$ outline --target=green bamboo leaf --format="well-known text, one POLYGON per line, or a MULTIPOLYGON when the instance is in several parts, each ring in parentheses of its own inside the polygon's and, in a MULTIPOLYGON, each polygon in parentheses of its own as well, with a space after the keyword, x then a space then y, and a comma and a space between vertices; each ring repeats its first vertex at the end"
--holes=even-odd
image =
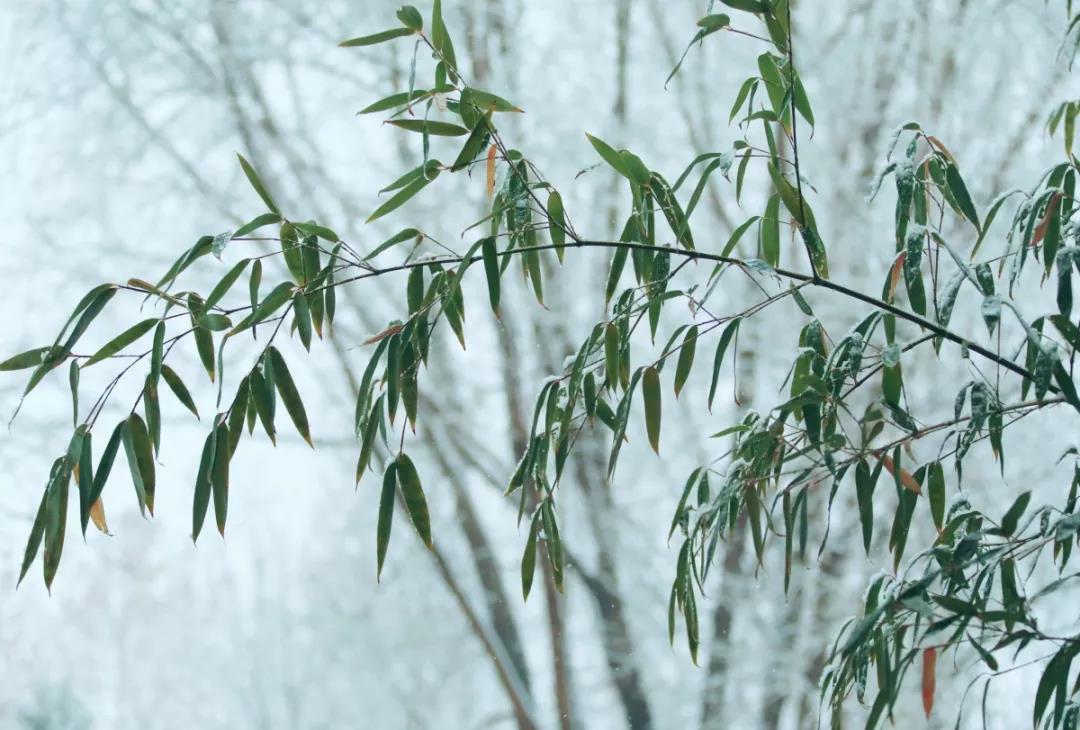
POLYGON ((172 368, 167 365, 162 366, 161 374, 164 380, 178 400, 199 419, 199 414, 193 399, 189 391, 178 374, 172 368))
POLYGON ((491 236, 483 240, 481 246, 489 296, 490 305, 497 318, 501 317, 499 308, 501 295, 500 272, 495 239, 491 236))
POLYGON ((1019 521, 1031 500, 1031 491, 1025 491, 1018 496, 1002 518, 1000 525, 1000 532, 1006 536, 1011 537, 1015 532, 1019 521))
POLYGON ((481 112, 521 113, 523 110, 505 99, 489 92, 470 87, 466 87, 461 94, 461 103, 476 106, 481 112))
POLYGON ((734 318, 727 326, 723 332, 717 346, 714 358, 713 369, 708 402, 708 407, 710 411, 717 391, 719 380, 719 376, 727 348, 737 332, 742 318, 734 318))
POLYGON ((451 167, 451 172, 457 172, 466 168, 486 149, 492 127, 491 128, 490 113, 478 120, 451 167))
POLYGON ((233 239, 243 237, 262 227, 273 224, 278 224, 282 221, 280 215, 276 213, 265 213, 257 216, 247 223, 243 225, 232 234, 233 239))
POLYGON ((310 236, 314 236, 335 244, 340 240, 335 231, 311 221, 306 222, 293 222, 293 225, 299 230, 310 236))
POLYGON ((366 36, 354 38, 340 42, 338 47, 360 47, 374 45, 389 41, 398 38, 410 36, 415 34, 415 30, 408 28, 395 28, 366 36))
POLYGON ((138 414, 132 413, 124 423, 122 438, 140 510, 144 517, 147 510, 153 515, 155 487, 155 469, 151 442, 145 422, 138 414))
POLYGON ((610 301, 617 287, 628 257, 629 249, 625 247, 619 247, 615 252, 612 258, 611 267, 609 271, 605 293, 605 304, 610 301))
POLYGON ((17 585, 21 584, 34 560, 39 550, 45 531, 46 516, 49 494, 47 488, 43 493, 32 527, 24 553, 24 556, 17 585))
POLYGON ((43 557, 44 579, 46 587, 50 589, 61 558, 66 531, 67 511, 72 464, 67 457, 61 457, 54 462, 46 492, 46 503, 44 533, 44 553, 43 557))
POLYGON ((364 474, 370 465, 371 457, 376 439, 382 420, 383 397, 376 400, 364 425, 361 443, 361 449, 356 470, 356 485, 358 486, 364 474))
POLYGON ((730 17, 724 14, 709 14, 700 19, 697 24, 701 29, 695 35, 684 51, 665 81, 664 86, 666 88, 671 79, 676 75, 690 50, 703 39, 709 35, 722 29, 730 24, 730 17))
POLYGON ((429 549, 433 549, 429 514, 427 504, 415 466, 409 457, 402 452, 396 459, 398 484, 401 490, 407 512, 418 534, 429 549))
POLYGON ((312 336, 312 317, 307 297, 302 290, 297 290, 293 295, 293 306, 294 320, 296 327, 297 333, 305 350, 310 351, 312 336))
POLYGON ((631 173, 626 164, 626 162, 615 149, 599 138, 586 133, 586 136, 593 147, 603 160, 617 172, 628 179, 633 180, 631 173))
POLYGON ((207 328, 201 325, 194 328, 193 336, 199 357, 202 364, 208 375, 211 382, 215 382, 215 364, 213 339, 211 331, 207 328))
POLYGON ((241 439, 250 396, 250 374, 241 379, 232 403, 228 412, 228 420, 230 454, 234 455, 241 439))
POLYGON ((24 352, 7 359, 0 363, 0 372, 5 371, 15 371, 40 366, 46 358, 49 353, 55 348, 51 347, 39 347, 24 352))
POLYGON ((261 373, 258 367, 251 372, 250 379, 251 394, 258 417, 272 443, 276 444, 276 431, 274 423, 275 411, 275 402, 273 376, 272 369, 264 359, 261 373))
POLYGON ((935 461, 928 466, 928 496, 933 524, 939 532, 943 529, 946 501, 945 482, 943 468, 939 461, 935 461))
POLYGON ((160 405, 158 397, 157 384, 149 374, 144 384, 143 399, 145 418, 154 454, 160 453, 161 425, 160 405))
POLYGON ((452 80, 456 78, 457 65, 453 46, 442 16, 441 0, 434 0, 432 11, 431 32, 431 41, 437 53, 441 58, 448 73, 452 80))
POLYGON ((419 12, 414 6, 408 5, 403 5, 396 11, 396 15, 401 22, 408 28, 413 31, 420 31, 423 27, 423 22, 422 17, 419 12))
POLYGON ((377 580, 380 578, 388 547, 391 533, 397 480, 397 460, 389 463, 384 474, 383 483, 380 498, 377 526, 377 580))
POLYGON ((655 193, 663 214, 679 243, 685 248, 691 251, 695 250, 694 240, 689 225, 688 218, 665 179, 657 173, 651 173, 651 186, 655 193))
POLYGON ((411 316, 420 310, 424 297, 424 267, 418 266, 410 270, 406 289, 408 310, 411 316))
POLYGON ((134 325, 107 343, 85 362, 81 367, 86 368, 116 354, 140 338, 156 326, 160 320, 156 318, 149 318, 134 325))
POLYGON ((858 507, 865 551, 868 555, 872 539, 874 515, 872 497, 876 484, 878 472, 872 472, 864 459, 857 462, 855 475, 858 507))
POLYGON ((779 225, 779 209, 780 199, 778 195, 771 195, 762 218, 760 228, 761 258, 774 267, 779 265, 780 242, 779 225))
POLYGON ((281 249, 286 266, 295 281, 299 284, 304 284, 304 269, 302 245, 301 241, 302 237, 300 232, 293 223, 286 221, 281 227, 279 236, 281 249))
POLYGON ((284 359, 276 347, 270 346, 267 351, 273 370, 275 384, 288 413, 299 433, 313 449, 313 443, 309 427, 306 411, 284 359))
POLYGON ((698 334, 698 328, 695 324, 686 332, 678 358, 674 383, 674 392, 677 399, 686 382, 690 374, 694 359, 698 334))
POLYGON ((73 423, 76 427, 78 424, 79 407, 78 390, 80 375, 80 369, 77 361, 72 360, 69 369, 69 385, 72 401, 73 419, 73 423))
POLYGON ((216 429, 211 431, 205 439, 195 479, 192 519, 192 541, 196 542, 203 526, 208 509, 212 490, 212 471, 214 463, 217 440, 217 434, 216 429))
POLYGON ((796 74, 794 80, 793 94, 795 106, 798 111, 812 128, 815 124, 814 117, 808 96, 803 85, 800 77, 796 74))
POLYGON ((81 531, 84 537, 90 517, 90 510, 93 503, 88 500, 93 491, 94 478, 93 473, 92 434, 87 431, 82 440, 81 451, 79 455, 77 472, 78 476, 77 481, 79 492, 80 518, 81 531))
POLYGON ((203 314, 198 317, 196 321, 200 328, 204 329, 210 332, 221 332, 231 329, 233 325, 232 321, 228 316, 220 314, 203 314))
POLYGON ((970 194, 956 165, 950 162, 946 166, 946 180, 948 188, 964 216, 975 226, 977 232, 982 231, 978 215, 970 194))
POLYGON ((417 119, 390 119, 386 123, 405 130, 435 136, 463 136, 469 134, 469 129, 456 124, 438 121, 417 119))
POLYGON ((432 95, 432 91, 416 89, 411 92, 404 92, 396 93, 374 102, 358 112, 358 114, 366 114, 380 112, 412 104, 418 101, 422 101, 432 95))
POLYGON ((661 390, 658 370, 651 366, 645 369, 642 379, 647 433, 650 444, 655 453, 659 454, 659 442, 661 422, 661 390))
POLYGON ((99 461, 98 466, 94 473, 93 485, 87 500, 91 507, 99 499, 110 474, 123 436, 125 422, 120 422, 114 430, 99 461))
POLYGON ((282 282, 275 287, 262 301, 255 309, 229 332, 228 336, 233 336, 246 329, 265 320, 275 313, 282 306, 291 299, 295 288, 294 284, 290 282, 282 282))
POLYGON ((521 563, 521 573, 523 600, 527 601, 533 582, 535 571, 537 544, 537 538, 540 525, 540 511, 536 510, 531 520, 529 534, 521 563))
POLYGON ((561 195, 555 190, 550 191, 547 202, 547 212, 549 224, 549 234, 560 263, 563 261, 565 243, 567 234, 565 212, 561 195))
POLYGON ((604 338, 606 382, 609 389, 614 389, 619 381, 620 355, 620 338, 618 328, 615 324, 610 322, 605 326, 604 338))
POLYGON ((246 177, 254 190, 260 196, 271 212, 276 214, 280 214, 280 212, 255 170, 243 156, 237 153, 237 157, 246 177))
POLYGON ((228 426, 223 420, 219 420, 214 432, 215 443, 213 453, 213 463, 211 469, 211 483, 216 523, 219 533, 223 538, 227 517, 229 482, 229 464, 231 456, 228 426))
POLYGON ((550 564, 551 564, 553 581, 557 590, 563 592, 565 557, 553 505, 550 499, 546 499, 541 505, 541 512, 547 550, 550 564))
POLYGON ((204 312, 209 312, 225 295, 250 263, 250 259, 243 259, 236 264, 230 269, 209 294, 203 306, 204 312))
POLYGON ((765 3, 760 0, 720 0, 723 4, 734 9, 741 10, 757 14, 764 14, 768 12, 768 8, 765 3))
POLYGON ((364 261, 370 260, 392 247, 409 240, 418 241, 424 236, 419 230, 412 228, 406 228, 385 241, 377 247, 371 253, 364 257, 364 261))
POLYGON ((536 249, 530 249, 525 251, 523 258, 523 262, 530 279, 535 296, 538 302, 541 306, 545 306, 544 302, 542 278, 542 268, 539 253, 536 249))
MULTIPOLYGON (((379 207, 367 218, 366 223, 370 223, 382 217, 396 209, 418 193, 431 182, 434 178, 429 179, 425 176, 421 176, 408 184, 379 207)), ((374 257, 374 253, 366 258, 374 257)))

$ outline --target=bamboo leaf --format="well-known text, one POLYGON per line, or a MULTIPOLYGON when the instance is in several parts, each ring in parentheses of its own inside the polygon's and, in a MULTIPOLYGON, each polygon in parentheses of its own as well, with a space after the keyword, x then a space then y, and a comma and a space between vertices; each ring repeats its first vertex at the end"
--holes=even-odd
POLYGON ((267 351, 273 370, 275 384, 288 413, 299 433, 310 446, 314 448, 305 408, 284 359, 276 347, 270 346, 267 351))
POLYGON ((495 239, 489 236, 482 241, 481 248, 487 283, 490 305, 497 318, 501 317, 499 308, 501 296, 500 272, 495 239))
POLYGON ((691 371, 694 359, 698 334, 698 327, 695 325, 689 329, 684 337, 677 362, 676 371, 674 382, 674 392, 677 399, 686 382, 691 371))
POLYGON ((61 457, 54 462, 46 492, 46 507, 45 511, 43 568, 45 586, 50 590, 61 558, 66 531, 67 511, 70 481, 72 465, 68 457, 61 457))
POLYGON ((521 564, 521 575, 523 599, 527 601, 533 583, 535 571, 538 533, 540 525, 540 511, 536 510, 531 520, 529 533, 521 564))
POLYGON ((727 326, 720 337, 714 357, 713 369, 708 402, 708 407, 710 411, 715 398, 718 386, 720 372, 727 349, 737 332, 742 318, 734 318, 727 326))
POLYGON ((233 266, 225 275, 214 288, 207 297, 203 306, 204 312, 209 312, 225 295, 250 263, 250 259, 243 259, 233 266))
POLYGON ((378 44, 399 38, 414 35, 416 31, 412 29, 405 27, 391 29, 366 36, 358 37, 343 41, 339 43, 339 47, 360 47, 374 45, 378 44))
POLYGON ((946 164, 946 180, 948 188, 964 216, 975 226, 977 232, 981 232, 981 226, 977 212, 969 192, 958 169, 955 164, 950 163, 946 164))
POLYGON ((397 460, 389 463, 384 474, 383 483, 380 498, 377 527, 377 580, 379 579, 384 563, 391 533, 397 478, 397 460))
POLYGON ((189 391, 178 374, 169 366, 163 364, 161 372, 162 378, 179 401, 198 418, 200 417, 194 401, 189 391))
POLYGON ((116 354, 140 338, 156 326, 160 320, 156 318, 149 318, 134 325, 113 339, 101 348, 82 365, 83 369, 116 354))
POLYGON ((132 413, 125 422, 121 434, 140 510, 144 516, 147 509, 153 514, 153 509, 155 486, 155 471, 151 443, 145 422, 138 414, 132 413))
POLYGON ((651 366, 645 369, 642 379, 647 433, 650 444, 655 453, 659 454, 659 444, 661 421, 661 391, 659 374, 656 368, 651 366))
POLYGON ((237 157, 246 177, 254 190, 260 196, 271 212, 276 214, 280 214, 280 212, 255 170, 243 156, 237 153, 237 157))
POLYGON ((410 458, 402 452, 396 459, 396 470, 398 484, 401 490, 407 512, 414 527, 424 543, 429 549, 433 549, 429 512, 416 468, 410 458))
POLYGON ((192 519, 192 539, 195 543, 201 532, 209 505, 212 489, 212 471, 214 463, 217 440, 217 432, 215 428, 207 436, 204 443, 195 479, 192 519))
POLYGON ((216 523, 219 533, 223 538, 227 518, 229 483, 229 464, 231 456, 228 427, 222 418, 215 427, 214 434, 215 443, 213 451, 213 462, 210 476, 216 523))
POLYGON ((39 347, 24 352, 7 359, 0 363, 0 372, 7 371, 14 371, 36 367, 42 364, 53 347, 39 347))
POLYGON ((45 530, 46 515, 49 493, 47 488, 43 493, 31 530, 25 550, 17 586, 23 581, 39 550, 45 530))

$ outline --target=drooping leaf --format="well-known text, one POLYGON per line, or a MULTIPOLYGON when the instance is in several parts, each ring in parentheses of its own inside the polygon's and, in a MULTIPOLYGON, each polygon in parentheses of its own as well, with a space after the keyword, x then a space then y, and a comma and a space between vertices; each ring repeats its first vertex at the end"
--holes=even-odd
POLYGON ((946 166, 946 180, 953 197, 964 216, 975 226, 977 232, 982 231, 978 215, 973 202, 957 166, 951 163, 946 166))
POLYGON ((710 411, 718 388, 720 372, 727 349, 738 330, 741 322, 741 318, 734 318, 726 327, 722 334, 717 346, 714 357, 712 376, 708 400, 708 407, 710 411))
POLYGON ((46 506, 45 513, 43 569, 45 586, 50 590, 61 558, 66 533, 67 511, 72 464, 69 457, 61 457, 54 462, 46 492, 46 506))
POLYGON ((121 434, 140 511, 144 514, 147 509, 153 514, 153 507, 155 487, 155 470, 151 443, 145 422, 138 414, 132 413, 124 423, 121 434))
POLYGON ((194 484, 193 508, 192 517, 192 541, 196 542, 202 528, 209 505, 212 489, 212 471, 214 463, 217 440, 217 429, 211 431, 205 439, 199 462, 194 484))
POLYGON ((227 519, 229 488, 229 465, 231 457, 231 452, 229 440, 229 431, 227 423, 222 419, 215 428, 214 435, 213 461, 210 472, 210 476, 216 525, 220 534, 223 538, 227 519))
POLYGON ((677 399, 688 378, 693 364, 695 353, 698 334, 698 328, 696 325, 688 329, 684 338, 678 357, 674 382, 674 391, 677 399))
POLYGON ((481 247, 489 297, 491 307, 497 318, 501 315, 499 309, 501 295, 500 272, 495 239, 489 236, 482 241, 481 247))
POLYGON ((397 460, 388 463, 384 476, 380 498, 377 527, 377 580, 381 577, 381 573, 385 559, 391 534, 397 479, 397 460))
POLYGON ((189 391, 178 374, 169 366, 163 364, 161 372, 162 378, 179 401, 199 419, 198 409, 189 391))
POLYGON ((274 382, 288 413, 299 433, 310 446, 314 448, 305 408, 283 357, 276 347, 270 346, 267 351, 267 355, 273 368, 274 382))
POLYGON ((922 670, 922 681, 921 692, 923 709, 926 717, 929 718, 933 708, 936 683, 936 650, 933 646, 923 650, 922 657, 923 661, 922 670))
POLYGON ((527 600, 531 590, 535 572, 537 544, 538 533, 541 521, 540 511, 538 509, 531 518, 529 533, 521 563, 521 575, 523 600, 527 600))
POLYGON ((401 452, 396 459, 396 468, 397 480, 402 492, 407 513, 418 534, 429 549, 433 547, 429 514, 427 504, 417 471, 411 459, 405 454, 401 452))
POLYGON ((659 453, 659 442, 661 422, 661 398, 662 398, 659 374, 656 368, 651 366, 645 369, 642 378, 642 389, 645 407, 646 425, 649 442, 654 452, 659 453))
POLYGON ((46 514, 49 494, 46 489, 43 494, 29 535, 17 584, 21 584, 38 553, 45 530, 46 514))

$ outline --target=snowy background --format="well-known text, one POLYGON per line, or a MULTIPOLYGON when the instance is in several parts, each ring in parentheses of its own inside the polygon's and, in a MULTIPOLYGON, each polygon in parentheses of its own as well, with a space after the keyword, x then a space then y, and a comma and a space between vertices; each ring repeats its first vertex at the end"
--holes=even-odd
MULTIPOLYGON (((526 534, 515 525, 516 501, 501 498, 541 381, 562 366, 604 311, 595 287, 607 265, 601 251, 570 252, 564 275, 548 279, 548 312, 538 307, 516 277, 509 277, 501 328, 490 315, 482 285, 471 287, 467 352, 442 338, 437 365, 422 378, 422 428, 411 446, 431 504, 437 553, 429 554, 399 520, 381 584, 375 581, 376 476, 353 488, 352 378, 367 364, 362 340, 402 312, 403 279, 349 288, 333 338, 305 357, 295 341, 285 347, 311 416, 317 449, 312 452, 283 422, 277 449, 258 433, 236 452, 227 539, 207 531, 194 548, 190 540, 190 490, 214 395, 189 344, 177 349, 174 366, 195 389, 204 419, 199 423, 167 395, 156 519, 141 519, 120 459, 104 497, 112 536, 70 534, 51 598, 35 570, 17 593, 12 587, 49 465, 70 438, 71 407, 64 375, 51 376, 29 399, 0 444, 0 728, 513 728, 777 728, 814 727, 821 651, 858 603, 869 576, 892 565, 883 545, 865 559, 849 494, 838 500, 829 547, 819 562, 798 567, 789 597, 783 595, 778 549, 760 572, 745 544, 729 548, 711 582, 700 668, 667 640, 666 609, 675 556, 666 543, 667 524, 687 473, 721 447, 706 438, 741 414, 728 398, 709 416, 702 376, 666 413, 661 461, 648 452, 638 415, 613 483, 605 485, 590 443, 563 487, 563 533, 572 563, 565 597, 535 587, 527 605, 520 600, 518 563, 526 534), (527 716, 515 715, 495 662, 508 672, 527 716)), ((412 43, 339 50, 337 40, 395 26, 396 0, 0 0, 0 354, 19 352, 49 340, 83 292, 103 280, 153 279, 200 236, 233 228, 263 210, 235 163, 235 150, 249 155, 288 212, 324 222, 364 251, 412 224, 451 244, 485 208, 482 178, 442 179, 388 219, 364 226, 380 188, 417 163, 419 143, 355 111, 407 85, 412 43)), ((892 191, 868 207, 863 200, 894 128, 912 118, 943 140, 958 159, 980 207, 1006 188, 1027 186, 1061 154, 1042 126, 1051 107, 1079 90, 1056 52, 1064 28, 1062 3, 1039 0, 800 0, 794 14, 800 66, 819 124, 800 151, 835 278, 870 292, 879 290, 892 255, 892 191)), ((446 14, 461 60, 476 85, 507 97, 527 111, 501 129, 561 190, 578 230, 609 237, 628 210, 627 196, 606 169, 574 176, 596 160, 585 131, 632 150, 671 179, 699 152, 729 149, 738 132, 727 125, 729 106, 762 47, 745 38, 719 33, 693 52, 666 92, 662 84, 706 4, 688 0, 445 0, 446 14)), ((1021 488, 1058 499, 1068 477, 1048 467, 1070 443, 1064 412, 1028 418, 1009 442, 1004 478, 985 449, 975 449, 965 472, 969 499, 979 505, 1007 504, 1021 488)), ((796 343, 796 318, 779 308, 766 314, 741 343, 737 383, 726 372, 721 391, 763 410, 775 403, 796 343)), ((717 176, 694 219, 699 248, 718 251, 733 228, 762 207, 768 183, 752 173, 739 208, 732 185, 717 176)), ((904 361, 910 389, 921 372, 936 374, 908 396, 948 411, 968 365, 947 349, 943 371, 928 350, 904 361)), ((1031 676, 1017 672, 991 691, 992 728, 1026 724, 1031 676)), ((929 727, 951 727, 973 667, 962 662, 939 669, 938 706, 929 727)), ((117 298, 92 334, 102 340, 137 318, 137 297, 117 298)), ((221 263, 205 258, 189 281, 207 291, 243 252, 236 242, 221 263)), ((734 312, 754 301, 754 288, 732 278, 711 305, 734 312)), ((857 313, 820 295, 811 301, 838 333, 857 313)), ((909 680, 910 701, 898 708, 898 727, 924 727, 916 682, 909 680)), ((0 377, 0 408, 5 420, 19 402, 21 376, 0 377)), ((83 398, 95 398, 113 365, 101 364, 83 376, 83 398)), ((975 301, 965 303, 953 323, 984 336, 975 301)), ((122 391, 104 417, 107 429, 127 412, 122 391)), ((422 52, 417 74, 426 81, 431 67, 422 52)), ((454 142, 434 153, 452 160, 454 142)), ((1001 226, 985 246, 1001 246, 1001 226)))

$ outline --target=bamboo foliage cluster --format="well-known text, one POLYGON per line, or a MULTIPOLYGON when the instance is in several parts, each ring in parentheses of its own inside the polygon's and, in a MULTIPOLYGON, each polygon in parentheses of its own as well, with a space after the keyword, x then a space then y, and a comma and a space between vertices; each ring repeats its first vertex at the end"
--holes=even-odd
MULTIPOLYGON (((354 422, 360 482, 385 452, 376 534, 378 576, 383 570, 398 504, 428 548, 434 541, 422 478, 404 446, 418 425, 421 381, 440 325, 466 347, 465 281, 483 276, 494 317, 502 316, 502 278, 516 265, 543 307, 545 277, 579 248, 611 252, 611 267, 601 292, 606 317, 593 325, 567 367, 540 386, 524 453, 506 486, 528 531, 521 563, 521 592, 528 599, 538 561, 546 555, 556 587, 562 590, 567 561, 558 519, 558 486, 582 434, 609 431, 608 477, 613 479, 639 399, 649 447, 661 454, 666 388, 677 399, 692 376, 709 382, 707 408, 717 400, 723 365, 738 356, 738 337, 766 307, 781 306, 803 319, 782 402, 712 435, 729 445, 687 477, 667 537, 678 541, 668 620, 671 641, 681 631, 695 663, 700 639, 698 607, 722 543, 745 518, 759 564, 770 542, 783 543, 785 591, 794 561, 826 547, 829 525, 812 525, 810 514, 827 514, 841 488, 854 491, 867 553, 883 506, 878 487, 895 493, 888 542, 894 571, 871 582, 862 612, 837 636, 820 690, 835 724, 851 695, 869 707, 868 728, 891 715, 908 669, 920 672, 925 712, 932 713, 939 655, 971 651, 985 665, 987 689, 1006 655, 1034 650, 1045 663, 1032 708, 1035 726, 1077 727, 1080 673, 1071 670, 1080 640, 1041 632, 1031 604, 1079 575, 1067 571, 1079 527, 1080 453, 1063 503, 1033 507, 1026 491, 998 515, 976 511, 960 492, 964 459, 985 443, 1003 466, 1008 426, 1046 407, 1080 408, 1072 371, 1080 337, 1073 315, 1072 271, 1080 272, 1080 233, 1074 221, 1078 167, 1071 149, 1080 102, 1064 102, 1049 115, 1050 133, 1063 132, 1065 157, 1028 190, 1006 192, 981 212, 947 144, 913 121, 898 128, 870 197, 889 180, 897 190, 893 260, 879 294, 859 291, 830 278, 828 247, 817 224, 799 158, 799 130, 815 126, 813 107, 797 71, 788 0, 720 0, 729 12, 706 14, 670 78, 692 64, 694 47, 718 33, 768 46, 733 99, 729 120, 742 135, 729 150, 700 153, 672 183, 637 155, 588 134, 598 158, 626 184, 632 209, 617 240, 594 239, 576 230, 563 197, 524 153, 505 144, 497 123, 522 109, 464 79, 437 0, 427 20, 411 5, 398 10, 399 27, 342 42, 342 47, 365 47, 406 38, 416 42, 408 88, 367 105, 360 113, 389 113, 387 123, 420 140, 421 162, 380 191, 388 196, 367 221, 392 214, 446 173, 481 173, 491 200, 490 213, 466 231, 476 240, 458 253, 419 228, 407 227, 364 254, 322 222, 288 218, 243 155, 238 163, 267 209, 235 231, 201 238, 157 280, 101 285, 87 292, 53 342, 0 362, 0 370, 30 370, 24 398, 54 369, 68 367, 75 426, 68 448, 53 464, 27 544, 20 583, 42 551, 45 585, 51 587, 63 552, 70 490, 77 489, 81 530, 106 530, 104 490, 122 445, 140 510, 154 512, 156 458, 161 446, 160 385, 198 418, 199 409, 180 375, 166 361, 174 346, 191 341, 219 393, 194 480, 191 539, 197 540, 212 506, 217 531, 226 531, 231 461, 246 432, 276 440, 279 403, 303 440, 313 445, 308 413, 276 340, 293 333, 307 351, 332 334, 338 288, 382 276, 404 277, 404 315, 362 344, 372 351, 358 388, 354 422), (904 359, 917 347, 971 361, 972 379, 959 385, 952 419, 933 423, 913 411, 906 397, 904 359), (718 171, 741 197, 749 169, 761 165, 773 188, 762 209, 722 237, 692 228, 692 215, 718 171), (76 349, 93 322, 117 295, 153 302, 161 313, 133 324, 88 356, 76 349), (207 294, 178 290, 186 269, 253 237, 275 242, 275 252, 241 259, 207 294), (138 366, 147 372, 130 414, 116 425, 96 461, 91 436, 117 384, 138 366), (740 311, 714 315, 710 302, 729 271, 753 280, 764 296, 740 311), (804 294, 812 290, 848 300, 860 315, 847 333, 828 332, 804 294), (79 408, 81 370, 122 358, 127 362, 87 411, 79 408), (1053 283, 1055 309, 1033 316, 1011 294, 1024 275, 1053 283), (961 295, 978 300, 986 333, 952 330, 950 317, 961 295), (260 352, 235 375, 225 347, 250 332, 260 352), (927 511, 936 538, 915 555, 907 546, 912 521, 927 511), (1029 585, 1030 566, 1047 553, 1061 575, 1048 585, 1029 585), (429 52, 434 66, 431 88, 416 86, 419 51, 429 52), (935 459, 918 464, 911 445, 925 438, 941 444, 935 459), (664 333, 665 312, 689 304, 691 319, 664 333), (1012 210, 1000 252, 981 253, 1012 210), (422 240, 443 248, 445 255, 414 257, 422 240), (451 142, 460 139, 449 165, 431 155, 451 142), (695 281, 691 263, 708 263, 708 275, 695 281), (645 339, 653 354, 637 361, 632 355, 645 339), (383 263, 405 249, 400 263, 383 263)), ((1077 22, 1068 6, 1070 39, 1077 22)))

